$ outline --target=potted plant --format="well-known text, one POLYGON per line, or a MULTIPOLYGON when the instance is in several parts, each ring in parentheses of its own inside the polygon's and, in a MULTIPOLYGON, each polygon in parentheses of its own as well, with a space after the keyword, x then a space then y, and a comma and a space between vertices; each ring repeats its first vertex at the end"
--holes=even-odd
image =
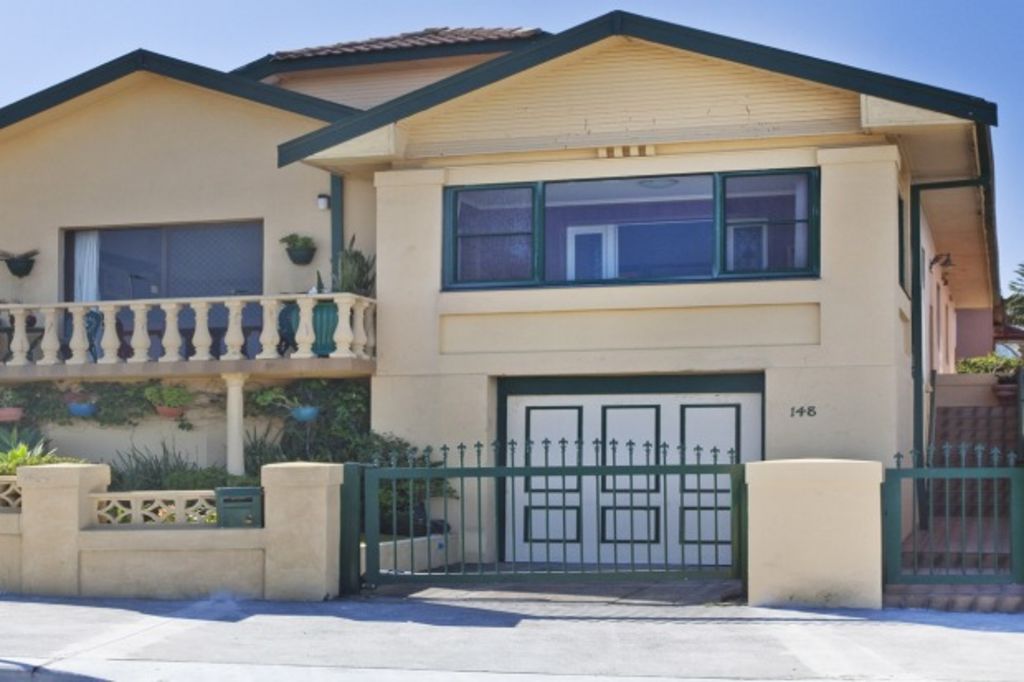
POLYGON ((68 391, 63 396, 64 401, 71 416, 81 418, 90 418, 96 415, 97 409, 94 396, 86 392, 78 391, 68 391))
POLYGON ((0 423, 11 423, 20 421, 24 414, 24 408, 22 405, 22 400, 15 389, 8 387, 0 387, 0 423))
POLYGON ((0 251, 0 259, 5 262, 10 273, 16 277, 21 278, 30 274, 34 266, 35 260, 40 250, 34 249, 19 254, 15 254, 4 251, 0 251))
POLYGON ((160 416, 171 419, 182 419, 186 409, 195 401, 195 395, 188 388, 178 385, 155 384, 145 388, 144 393, 146 400, 150 402, 160 416))
POLYGON ((286 251, 292 263, 298 265, 307 265, 312 262, 316 251, 316 247, 315 242, 312 237, 300 235, 296 233, 291 233, 278 240, 286 246, 286 251))
POLYGON ((253 400, 256 405, 266 408, 276 406, 286 409, 291 417, 302 424, 312 422, 318 418, 320 407, 312 404, 308 395, 300 396, 292 396, 285 392, 284 387, 276 386, 257 390, 253 396, 253 400))

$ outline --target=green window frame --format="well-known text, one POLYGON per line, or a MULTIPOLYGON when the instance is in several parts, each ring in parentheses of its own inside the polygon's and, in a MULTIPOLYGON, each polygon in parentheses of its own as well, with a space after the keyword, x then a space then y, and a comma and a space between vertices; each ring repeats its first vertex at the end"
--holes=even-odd
POLYGON ((820 276, 820 175, 817 167, 802 167, 765 170, 644 176, 618 176, 549 181, 450 186, 445 188, 443 206, 444 218, 442 290, 636 285, 641 284, 816 278, 820 276), (713 181, 714 221, 714 255, 711 275, 667 277, 648 279, 555 280, 546 280, 545 243, 545 198, 547 185, 575 181, 625 180, 685 176, 709 176, 713 181), (727 229, 725 191, 726 181, 731 178, 777 175, 802 175, 807 177, 808 196, 807 237, 807 267, 799 269, 768 271, 727 271, 727 229), (532 247, 531 270, 529 277, 515 280, 458 281, 459 239, 456 221, 459 196, 462 192, 501 189, 529 189, 532 195, 532 247))

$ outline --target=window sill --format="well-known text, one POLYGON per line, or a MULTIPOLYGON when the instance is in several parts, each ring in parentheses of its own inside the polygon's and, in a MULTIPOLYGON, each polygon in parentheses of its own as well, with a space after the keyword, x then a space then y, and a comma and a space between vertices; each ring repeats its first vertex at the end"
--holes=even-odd
POLYGON ((769 287, 761 286, 767 278, 738 278, 692 281, 662 281, 655 283, 628 283, 582 285, 574 284, 528 285, 499 285, 442 289, 439 297, 438 314, 443 315, 603 310, 628 308, 634 309, 801 304, 820 302, 821 280, 818 274, 770 278, 777 283, 769 287))

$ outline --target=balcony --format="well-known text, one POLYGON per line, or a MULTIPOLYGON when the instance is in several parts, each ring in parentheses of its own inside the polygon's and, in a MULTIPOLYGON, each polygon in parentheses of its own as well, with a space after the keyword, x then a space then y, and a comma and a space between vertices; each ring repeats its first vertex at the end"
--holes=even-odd
POLYGON ((238 373, 255 376, 282 377, 309 376, 332 377, 369 376, 375 367, 375 300, 348 293, 328 293, 266 296, 236 296, 181 299, 145 299, 80 303, 0 304, 0 381, 99 379, 211 376, 238 373))

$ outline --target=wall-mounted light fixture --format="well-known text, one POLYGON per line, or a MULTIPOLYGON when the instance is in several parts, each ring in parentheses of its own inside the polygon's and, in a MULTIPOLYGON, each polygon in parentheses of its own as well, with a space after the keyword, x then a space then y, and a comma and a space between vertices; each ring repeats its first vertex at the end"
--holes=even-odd
POLYGON ((936 254, 931 260, 929 264, 929 272, 937 265, 942 268, 948 268, 953 266, 954 264, 950 253, 936 254))
POLYGON ((318 209, 323 210, 328 210, 330 207, 330 196, 326 194, 319 194, 317 197, 317 205, 318 209))

